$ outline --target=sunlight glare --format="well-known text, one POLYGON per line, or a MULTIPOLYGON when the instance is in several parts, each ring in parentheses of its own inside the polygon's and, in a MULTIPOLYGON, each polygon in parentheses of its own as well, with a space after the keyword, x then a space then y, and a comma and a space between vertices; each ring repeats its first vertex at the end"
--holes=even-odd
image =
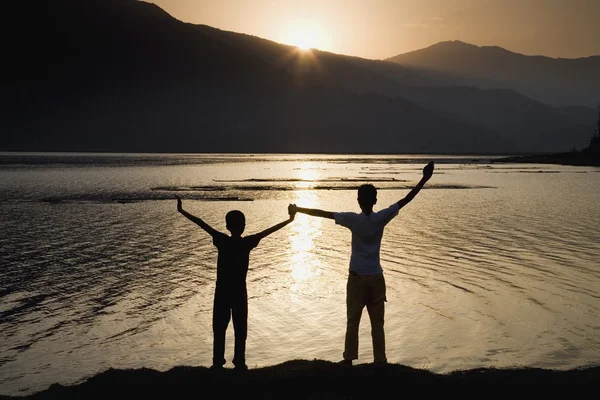
POLYGON ((285 30, 280 35, 280 42, 298 47, 300 49, 306 51, 310 49, 320 49, 322 50, 328 47, 328 41, 326 33, 318 25, 311 21, 299 20, 285 26, 285 30))
POLYGON ((301 181, 296 182, 296 188, 300 189, 305 188, 311 188, 315 186, 316 182, 314 182, 320 178, 320 172, 316 168, 315 163, 309 162, 302 162, 296 170, 296 178, 301 181))

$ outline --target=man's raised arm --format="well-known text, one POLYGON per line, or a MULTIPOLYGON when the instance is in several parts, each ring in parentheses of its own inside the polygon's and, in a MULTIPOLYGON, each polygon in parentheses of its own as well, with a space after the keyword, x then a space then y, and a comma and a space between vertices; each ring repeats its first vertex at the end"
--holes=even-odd
POLYGON ((180 197, 176 195, 177 201, 177 210, 186 217, 190 220, 195 223, 203 229, 212 236, 214 237, 215 235, 220 233, 205 222, 200 218, 193 215, 182 209, 182 201, 180 197))
POLYGON ((399 208, 401 208, 408 204, 419 192, 425 184, 431 177, 433 173, 434 169, 434 161, 430 161, 423 169, 423 177, 415 187, 402 199, 398 201, 399 208))
POLYGON ((294 204, 290 205, 290 207, 292 207, 298 212, 313 216, 325 218, 334 219, 334 213, 329 211, 323 211, 325 210, 298 207, 294 204))

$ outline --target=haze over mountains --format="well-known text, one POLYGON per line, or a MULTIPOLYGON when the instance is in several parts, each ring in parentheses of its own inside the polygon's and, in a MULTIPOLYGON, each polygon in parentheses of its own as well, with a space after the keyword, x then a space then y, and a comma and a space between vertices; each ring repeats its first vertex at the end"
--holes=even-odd
MULTIPOLYGON (((390 61, 370 60, 317 51, 302 53, 295 48, 251 36, 180 22, 152 4, 131 0, 48 0, 41 6, 16 1, 5 10, 15 40, 5 46, 7 72, 3 78, 0 150, 51 151, 187 152, 442 153, 501 153, 565 151, 586 146, 592 133, 597 111, 590 107, 594 93, 571 97, 567 108, 549 104, 553 101, 510 89, 514 86, 497 84, 500 89, 478 89, 489 86, 486 76, 473 66, 460 68, 456 62, 437 63, 435 72, 425 63, 435 59, 435 46, 422 50, 434 55, 416 57, 413 52, 390 61), (455 86, 466 82, 474 87, 455 86)), ((578 68, 566 66, 564 84, 557 75, 548 75, 575 94, 579 84, 571 83, 570 75, 577 74, 583 87, 595 88, 593 79, 585 86, 585 75, 578 68)), ((511 77, 527 83, 526 67, 513 67, 511 77)), ((498 81, 506 82, 505 76, 498 72, 498 81)), ((454 59, 447 52, 440 59, 454 59)))
POLYGON ((477 46, 459 41, 448 41, 439 43, 423 49, 395 56, 388 59, 401 65, 427 71, 441 83, 492 88, 504 88, 513 89, 537 100, 558 106, 586 105, 594 108, 600 101, 600 55, 576 59, 552 58, 541 56, 529 56, 511 52, 503 48, 492 46, 477 46))

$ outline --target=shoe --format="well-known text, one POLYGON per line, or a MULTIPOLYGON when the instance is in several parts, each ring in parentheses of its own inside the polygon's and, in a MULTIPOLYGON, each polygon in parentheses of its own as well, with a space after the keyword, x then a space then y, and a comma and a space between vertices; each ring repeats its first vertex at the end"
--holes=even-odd
POLYGON ((241 365, 237 366, 237 364, 234 368, 234 371, 240 372, 244 372, 248 371, 248 369, 247 365, 243 364, 245 365, 241 365))
POLYGON ((352 360, 342 359, 344 360, 339 361, 338 364, 346 366, 352 366, 352 360))
POLYGON ((224 370, 224 369, 223 365, 213 364, 209 369, 213 371, 220 371, 224 370))
POLYGON ((221 370, 225 368, 223 367, 226 363, 226 359, 222 358, 221 359, 213 357, 213 362, 211 367, 209 368, 212 370, 221 370))
POLYGON ((234 362, 234 370, 237 371, 247 371, 248 369, 248 368, 245 362, 234 362))

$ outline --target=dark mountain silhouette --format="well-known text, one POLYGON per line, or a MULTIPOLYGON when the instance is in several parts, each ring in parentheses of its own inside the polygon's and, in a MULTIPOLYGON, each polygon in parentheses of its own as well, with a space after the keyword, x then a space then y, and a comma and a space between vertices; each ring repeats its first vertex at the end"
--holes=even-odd
POLYGON ((553 107, 519 94, 511 90, 482 90, 471 87, 436 87, 436 80, 425 72, 399 66, 394 63, 352 57, 318 51, 314 52, 314 58, 303 61, 290 55, 291 47, 282 52, 282 48, 269 41, 235 33, 224 32, 203 26, 203 31, 217 40, 224 40, 229 44, 242 50, 249 47, 253 49, 253 54, 286 69, 294 77, 294 81, 302 86, 311 85, 326 87, 341 87, 357 93, 374 93, 394 97, 401 97, 453 119, 478 125, 501 133, 519 146, 520 151, 552 152, 575 148, 583 148, 587 143, 593 122, 594 109, 587 107, 553 107))
POLYGON ((448 87, 436 86, 434 82, 422 74, 399 69, 390 63, 361 59, 352 59, 342 56, 336 56, 337 65, 333 65, 328 58, 318 52, 317 56, 321 62, 321 71, 329 71, 328 75, 322 72, 320 85, 334 84, 359 93, 377 93, 392 97, 402 97, 446 117, 484 127, 503 134, 507 138, 518 144, 521 151, 530 152, 552 152, 583 148, 588 142, 590 130, 593 126, 594 108, 575 106, 565 107, 555 107, 527 97, 509 89, 482 89, 466 86, 452 86, 448 87), (350 72, 350 66, 356 70, 350 72), (342 66, 342 59, 347 65, 342 66), (343 69, 343 73, 335 73, 343 69))
POLYGON ((462 88, 431 88, 435 82, 428 74, 385 61, 368 60, 317 51, 304 56, 294 48, 255 37, 177 21, 154 4, 130 0, 48 0, 39 6, 26 2, 9 3, 5 11, 13 38, 5 47, 6 71, 3 80, 0 150, 53 151, 208 152, 316 152, 381 153, 435 152, 446 153, 504 153, 564 150, 574 145, 574 138, 589 139, 589 131, 577 126, 586 109, 573 108, 565 112, 520 96, 519 106, 514 104, 513 92, 504 97, 497 92, 462 88))
POLYGON ((598 117, 594 131, 590 138, 588 145, 579 151, 562 152, 553 154, 537 154, 522 156, 515 156, 496 159, 495 162, 502 163, 506 162, 515 163, 537 163, 556 164, 590 166, 600 166, 600 106, 598 106, 598 117))
POLYGON ((434 87, 403 87, 399 92, 406 98, 424 107, 456 120, 461 120, 502 133, 511 140, 518 143, 522 149, 532 152, 549 152, 584 148, 588 143, 594 120, 594 109, 583 107, 553 107, 526 97, 512 90, 502 89, 478 89, 471 87, 440 88, 434 87))
POLYGON ((292 69, 305 69, 306 61, 299 61, 295 49, 245 35, 234 35, 211 28, 182 23, 152 4, 126 0, 54 0, 39 8, 21 3, 11 5, 10 16, 16 20, 22 42, 8 49, 9 78, 3 96, 6 118, 2 118, 2 132, 9 132, 0 145, 3 150, 132 151, 215 152, 413 152, 508 151, 517 147, 497 133, 474 125, 441 117, 408 101, 374 94, 359 95, 332 85, 322 88, 309 72, 301 73, 292 69))
POLYGON ((513 89, 527 96, 552 105, 563 106, 572 105, 594 107, 600 100, 600 55, 576 59, 552 58, 541 56, 531 56, 515 53, 496 46, 477 46, 458 41, 448 41, 439 43, 423 49, 395 56, 387 59, 403 66, 414 68, 418 71, 429 73, 429 77, 438 84, 473 86, 484 88, 498 88, 513 89))

